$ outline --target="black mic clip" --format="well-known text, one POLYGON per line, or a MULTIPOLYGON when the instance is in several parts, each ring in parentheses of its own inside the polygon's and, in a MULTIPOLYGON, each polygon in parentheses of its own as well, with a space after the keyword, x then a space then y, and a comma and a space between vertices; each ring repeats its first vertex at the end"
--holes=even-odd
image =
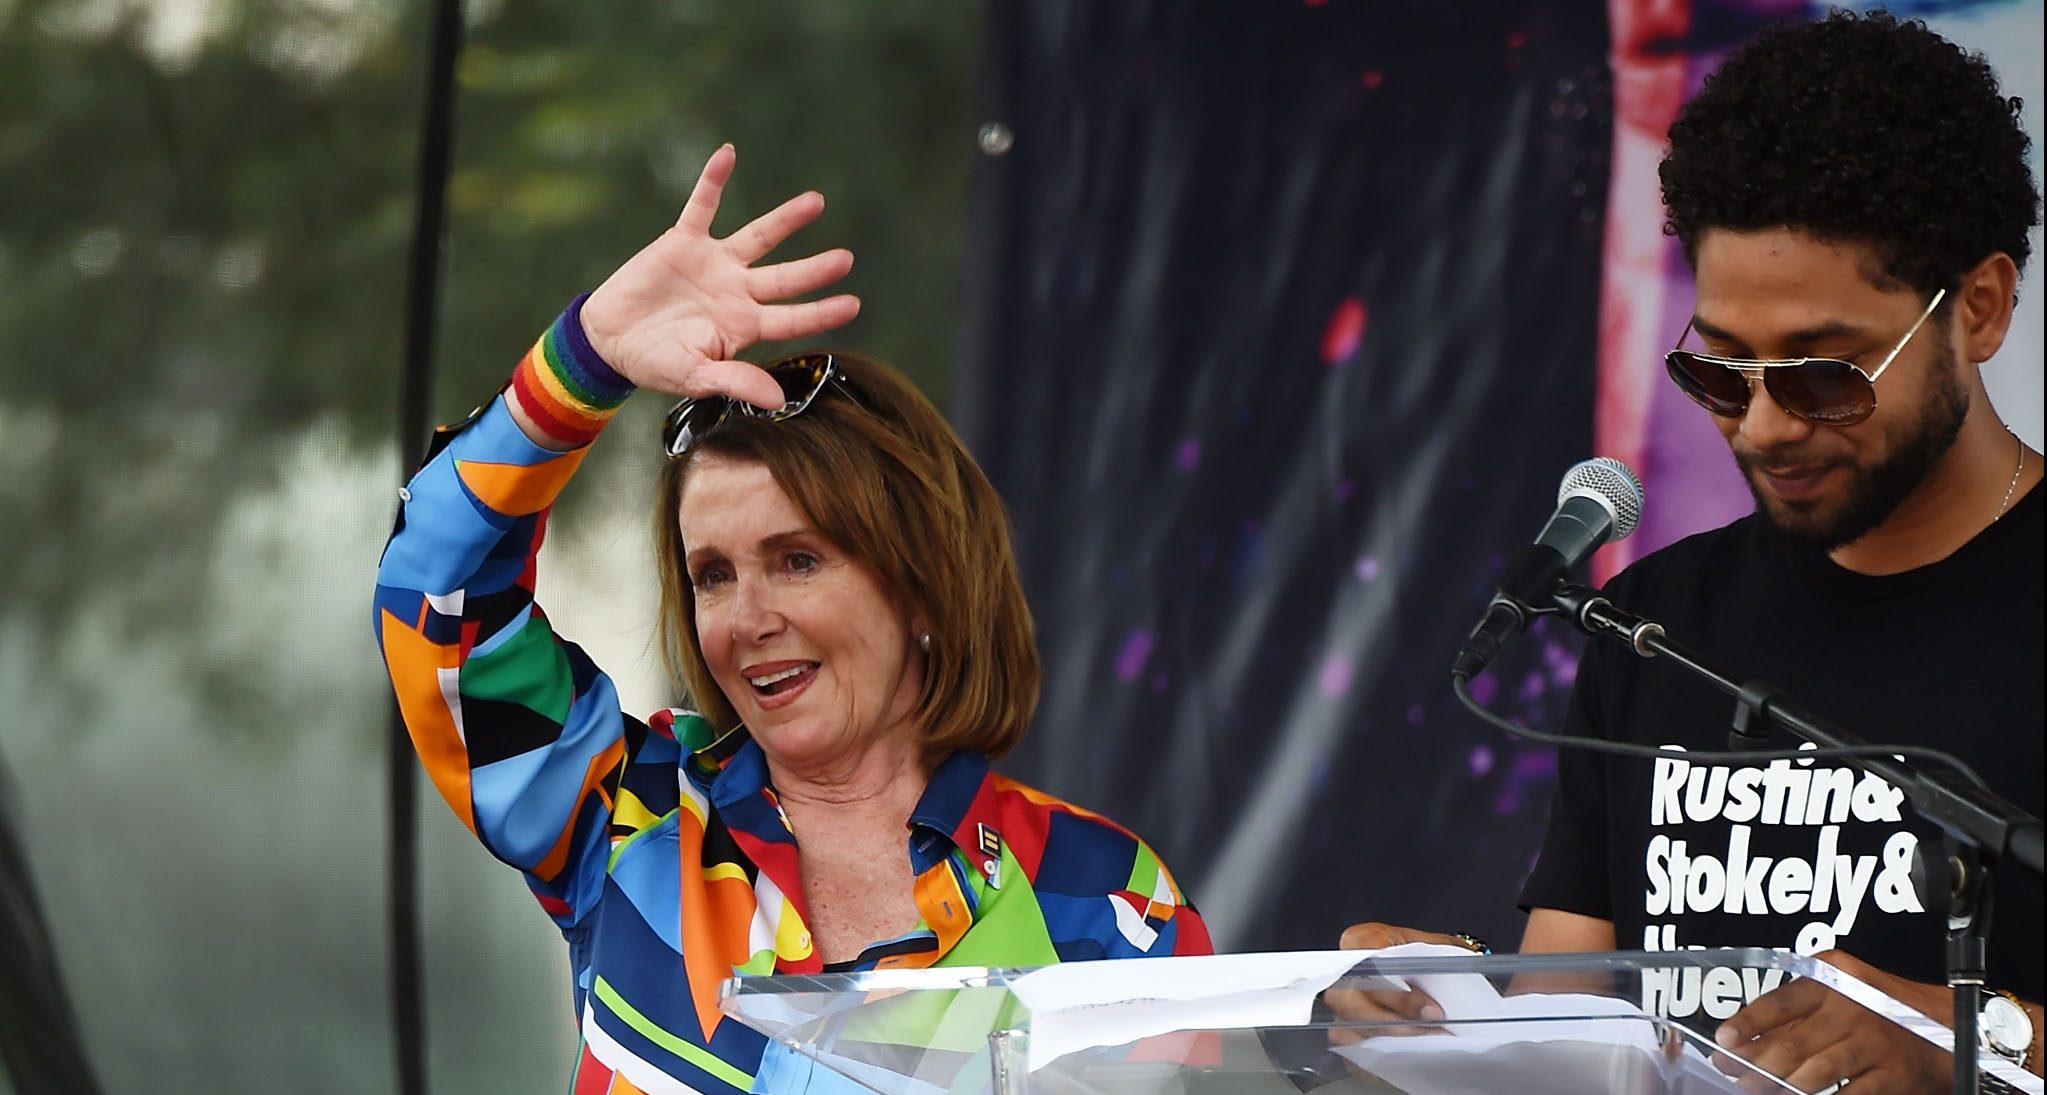
POLYGON ((1553 594, 1559 613, 1576 625, 1580 631, 1593 636, 1608 634, 1624 639, 1643 658, 1657 657, 1657 643, 1664 638, 1664 628, 1659 624, 1620 609, 1597 590, 1565 580, 1556 584, 1553 594))
POLYGON ((1763 682, 1748 682, 1740 688, 1736 696, 1736 708, 1732 721, 1728 740, 1730 750, 1738 752, 1764 748, 1768 744, 1766 734, 1772 718, 1768 709, 1770 704, 1783 694, 1781 689, 1763 682))
POLYGON ((1504 573, 1484 617, 1470 633, 1452 669, 1453 678, 1469 680, 1479 673, 1492 661, 1506 641, 1521 633, 1538 617, 1559 612, 1555 595, 1569 569, 1567 560, 1555 550, 1539 544, 1519 555, 1504 573))

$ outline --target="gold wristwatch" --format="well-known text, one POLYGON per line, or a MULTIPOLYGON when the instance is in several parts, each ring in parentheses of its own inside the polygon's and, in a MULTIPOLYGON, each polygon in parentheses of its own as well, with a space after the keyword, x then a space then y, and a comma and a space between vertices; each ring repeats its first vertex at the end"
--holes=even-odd
POLYGON ((1978 1017, 1978 1029, 1982 1045, 2020 1068, 2025 1068, 2035 1037, 2031 1015, 2009 991, 1985 995, 1978 1017))

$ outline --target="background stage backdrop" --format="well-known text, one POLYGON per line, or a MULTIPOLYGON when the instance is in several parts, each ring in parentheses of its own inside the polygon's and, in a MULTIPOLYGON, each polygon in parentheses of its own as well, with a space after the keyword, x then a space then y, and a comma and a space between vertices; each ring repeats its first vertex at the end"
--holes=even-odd
MULTIPOLYGON (((745 3, 464 4, 433 415, 452 419, 493 389, 556 310, 664 224, 718 140, 739 145, 734 214, 815 185, 833 204, 803 244, 853 246, 866 313, 841 339, 902 363, 954 416, 1010 502, 1049 673, 1040 720, 1008 771, 1113 814, 1154 841, 1230 948, 1327 947, 1349 921, 1380 917, 1517 939, 1513 899, 1545 817, 1554 760, 1477 724, 1449 696, 1446 667, 1509 551, 1536 533, 1564 468, 1595 452, 1625 458, 1648 482, 1646 527, 1602 566, 1747 507, 1715 432, 1661 380, 1659 358, 1689 311, 1689 276, 1660 229, 1653 168, 1668 118, 1724 52, 1766 21, 1815 11, 1783 0, 1490 0, 1454 3, 757 0, 745 3)), ((372 570, 392 513, 404 300, 432 6, 377 0, 0 0, 0 675, 0 1092, 49 1090, 79 1056, 108 1092, 399 1090, 386 876, 388 705, 366 619, 372 570)), ((421 801, 425 1087, 437 1092, 559 1091, 573 1041, 561 944, 517 877, 486 859, 438 800, 421 801)), ((543 555, 543 597, 558 628, 584 643, 638 711, 672 700, 649 643, 653 406, 635 403, 585 466, 543 555)), ((2037 0, 1895 4, 1991 56, 2040 141, 2042 10, 2037 0)), ((1480 688, 1501 711, 1554 726, 1576 663, 1572 637, 1547 630, 1514 646, 1480 688)), ((2041 282, 2032 269, 1992 390, 2029 442, 2041 444, 2041 282)))
MULTIPOLYGON (((1370 917, 1469 931, 1511 946, 1521 927, 1512 900, 1540 842, 1554 757, 1478 724, 1450 694, 1447 668, 1510 550, 1541 528, 1566 468, 1594 452, 1622 458, 1645 479, 1643 531, 1603 553, 1601 567, 1746 512, 1750 501, 1711 422, 1666 381, 1660 360, 1691 312, 1690 274, 1663 227, 1654 166, 1674 110, 1727 49, 1767 21, 1811 12, 1784 2, 1403 4, 1113 5, 1035 1, 994 7, 986 115, 1008 128, 1009 151, 981 163, 958 394, 959 418, 1013 508, 1049 671, 1044 709, 1015 766, 1022 775, 1112 809, 1158 844, 1229 947, 1327 947, 1346 923, 1370 917)), ((1525 722, 1555 726, 1575 668, 1576 636, 1538 629, 1475 683, 1474 693, 1525 722)), ((2039 100, 2038 5, 1923 4, 1952 35, 1991 52, 2014 93, 2039 100)), ((2040 290, 2029 280, 2017 335, 1998 358, 1993 390, 2026 437, 2040 438, 2040 290)))

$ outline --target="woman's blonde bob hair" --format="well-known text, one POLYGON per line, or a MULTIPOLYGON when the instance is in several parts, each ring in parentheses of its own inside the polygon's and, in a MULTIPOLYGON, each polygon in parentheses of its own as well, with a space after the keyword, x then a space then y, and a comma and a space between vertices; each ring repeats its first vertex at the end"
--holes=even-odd
POLYGON ((712 678, 696 634, 694 597, 685 562, 689 549, 678 520, 680 497, 698 457, 711 454, 761 463, 820 536, 870 567, 930 633, 922 686, 913 714, 928 765, 962 747, 996 757, 1018 744, 1037 705, 1042 674, 1031 619, 1019 579, 1004 508, 994 489, 939 411, 896 369, 863 355, 831 350, 840 373, 801 414, 775 421, 735 413, 697 439, 689 451, 666 462, 660 481, 655 525, 660 587, 658 638, 672 674, 696 708, 722 732, 738 725, 738 714, 712 678))

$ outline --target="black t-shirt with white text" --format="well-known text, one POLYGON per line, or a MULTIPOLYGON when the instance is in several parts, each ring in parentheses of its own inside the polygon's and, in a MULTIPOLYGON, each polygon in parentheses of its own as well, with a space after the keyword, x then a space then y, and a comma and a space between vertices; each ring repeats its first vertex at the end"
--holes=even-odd
MULTIPOLYGON (((1664 658, 1642 659, 1621 641, 1588 642, 1567 716, 1567 733, 1673 748, 1670 759, 1641 759, 1563 748, 1548 833, 1520 903, 1611 920, 1620 949, 1756 946, 1792 948, 1806 954, 1836 947, 1893 974, 1934 984, 1945 982, 1945 919, 1922 910, 1909 878, 1917 844, 1939 847, 1939 830, 1916 816, 1901 792, 1837 759, 1693 765, 1681 753, 1726 750, 1735 702, 1664 658)), ((1950 558, 1901 574, 1872 578, 1783 545, 1753 515, 1650 554, 1617 576, 1604 590, 1615 606, 1663 625, 1669 637, 1737 680, 1769 682, 1803 710, 1871 744, 1925 745, 1955 754, 1977 771, 1997 794, 2036 817, 2043 813, 2043 568, 2043 491, 2035 489, 1950 558)), ((1988 956, 1989 985, 2037 1002, 2043 999, 2042 880, 2027 868, 2007 862, 1996 871, 1988 956)), ((1645 1006, 1672 1017, 1723 1019, 1773 985, 1710 972, 1644 986, 1645 1006)), ((1776 733, 1772 748, 1797 744, 1776 733)))

